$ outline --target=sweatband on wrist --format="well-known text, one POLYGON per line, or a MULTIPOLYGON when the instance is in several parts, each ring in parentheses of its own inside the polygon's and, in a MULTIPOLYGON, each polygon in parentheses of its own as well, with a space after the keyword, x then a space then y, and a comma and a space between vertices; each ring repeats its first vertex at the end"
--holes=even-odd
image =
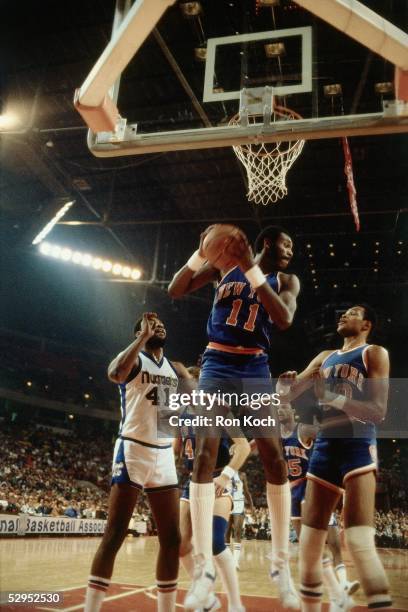
POLYGON ((249 282, 253 289, 256 289, 266 282, 266 278, 259 266, 256 264, 246 272, 245 271, 245 276, 249 282))
POLYGON ((235 470, 229 466, 228 465, 224 467, 221 473, 221 475, 225 475, 226 476, 230 479, 235 475, 235 470))
POLYGON ((330 394, 334 396, 333 397, 327 401, 325 398, 324 402, 325 404, 341 410, 343 409, 347 399, 346 396, 342 395, 338 395, 330 394))
POLYGON ((196 250, 191 256, 187 262, 187 264, 186 264, 192 271, 197 272, 203 266, 206 261, 206 259, 200 255, 198 250, 196 250))

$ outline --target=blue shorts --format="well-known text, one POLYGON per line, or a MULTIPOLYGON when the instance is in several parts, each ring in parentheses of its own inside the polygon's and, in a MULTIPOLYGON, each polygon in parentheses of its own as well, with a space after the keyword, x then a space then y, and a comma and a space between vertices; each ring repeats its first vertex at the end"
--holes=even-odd
POLYGON ((300 480, 300 482, 291 487, 291 519, 301 519, 301 504, 304 499, 306 486, 306 478, 300 480))
POLYGON ((341 494, 344 489, 344 484, 348 478, 355 475, 377 470, 377 447, 375 439, 355 438, 326 438, 318 436, 315 442, 313 451, 308 470, 307 477, 341 494))
POLYGON ((219 389, 241 387, 241 392, 248 392, 243 387, 249 386, 260 393, 259 386, 265 392, 272 393, 272 384, 267 354, 263 353, 258 355, 245 355, 229 353, 211 349, 207 349, 202 358, 199 387, 209 392, 213 392, 219 389))

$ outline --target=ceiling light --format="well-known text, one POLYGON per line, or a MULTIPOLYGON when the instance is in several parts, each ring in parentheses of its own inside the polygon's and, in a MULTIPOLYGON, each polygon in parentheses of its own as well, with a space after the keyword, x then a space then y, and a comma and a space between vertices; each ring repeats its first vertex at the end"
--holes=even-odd
POLYGON ((376 241, 375 244, 377 246, 381 245, 380 244, 380 242, 376 241))
POLYGON ((180 6, 183 16, 187 18, 195 17, 199 15, 202 11, 202 7, 200 2, 196 1, 192 2, 184 2, 180 4, 180 6))
POLYGON ((386 94, 390 94, 394 92, 394 84, 391 82, 378 82, 374 84, 374 88, 376 93, 382 95, 386 94))
POLYGON ((53 245, 51 249, 50 254, 52 257, 59 258, 59 257, 61 253, 61 247, 57 245, 53 245))
POLYGON ((341 84, 336 83, 338 84, 333 84, 327 85, 323 87, 325 97, 334 97, 342 95, 342 88, 341 84))
POLYGON ((121 273, 123 277, 128 278, 131 276, 131 268, 127 266, 124 266, 121 273))
POLYGON ((335 256, 335 254, 332 250, 332 252, 330 252, 330 256, 333 257, 335 256))
POLYGON ((141 277, 141 271, 138 269, 133 269, 131 273, 131 278, 134 280, 139 280, 141 277))
POLYGON ((93 257, 89 254, 83 254, 80 262, 82 266, 88 267, 91 265, 93 257))
POLYGON ((72 420, 74 419, 74 415, 73 414, 69 414, 68 417, 71 421, 72 420))
POLYGON ((349 267, 350 263, 349 265, 349 262, 346 261, 345 263, 344 261, 344 265, 345 267, 349 267))
POLYGON ((312 269, 314 270, 311 270, 311 274, 314 275, 316 274, 316 270, 312 269))
POLYGON ((45 255, 49 255, 51 250, 51 246, 49 243, 45 242, 44 242, 40 245, 39 249, 41 253, 45 255))
POLYGON ((355 243, 354 241, 352 244, 353 247, 356 247, 357 245, 356 241, 355 243))
POLYGON ((117 263, 113 265, 112 269, 112 273, 116 275, 120 275, 122 272, 122 265, 118 263, 117 263))
POLYGON ((353 285, 353 288, 356 288, 357 286, 357 285, 355 282, 353 285))
POLYGON ((82 255, 80 252, 76 251, 73 255, 72 258, 72 262, 76 264, 80 264, 82 260, 82 255))
POLYGON ((379 250, 377 248, 375 251, 375 254, 379 254, 379 250))
POLYGON ((32 386, 32 382, 31 381, 27 381, 26 384, 29 388, 30 387, 32 386))
POLYGON ((315 289, 319 289, 317 288, 320 286, 316 285, 314 287, 315 289))
POLYGON ((285 46, 283 42, 278 42, 276 43, 268 43, 264 45, 264 49, 266 57, 269 58, 274 58, 284 56, 286 52, 285 46))
POLYGON ((399 249, 397 252, 398 255, 401 255, 402 253, 401 249, 400 251, 399 249))
POLYGON ((194 55, 196 60, 200 61, 205 62, 207 57, 207 48, 205 47, 196 47, 194 50, 194 55))
POLYGON ((307 250, 308 249, 310 249, 312 245, 309 243, 306 245, 307 250))
POLYGON ((72 255, 72 250, 68 248, 63 248, 60 255, 61 259, 65 261, 69 261, 71 259, 72 255))
POLYGON ((403 243, 403 241, 401 240, 397 242, 399 243, 397 244, 402 245, 403 243))
POLYGON ((104 260, 102 264, 102 270, 105 272, 110 272, 112 269, 113 263, 108 260, 104 260))
POLYGON ((92 266, 95 270, 97 270, 101 269, 103 264, 103 260, 101 258, 97 257, 93 259, 92 266))
POLYGON ((378 268, 374 268, 373 270, 376 274, 378 272, 378 268))
POLYGON ((11 112, 7 112, 0 114, 0 130, 5 130, 10 129, 17 126, 19 124, 19 120, 16 114, 11 112))
POLYGON ((32 242, 33 245, 39 244, 50 232, 58 221, 64 216, 74 203, 76 201, 72 201, 68 202, 61 207, 54 216, 43 228, 35 237, 32 242))
POLYGON ((329 245, 330 248, 333 248, 334 246, 333 242, 332 244, 331 242, 329 245))
POLYGON ((309 258, 313 258, 313 254, 311 252, 309 255, 309 258))
POLYGON ((339 286, 337 284, 333 284, 333 288, 337 288, 339 286))

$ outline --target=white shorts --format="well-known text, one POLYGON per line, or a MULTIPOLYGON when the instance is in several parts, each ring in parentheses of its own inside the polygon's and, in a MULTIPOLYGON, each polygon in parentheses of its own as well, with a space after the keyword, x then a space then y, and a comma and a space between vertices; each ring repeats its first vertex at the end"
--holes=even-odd
POLYGON ((236 500, 238 501, 233 501, 233 505, 232 514, 244 514, 244 510, 245 502, 244 500, 236 500))
POLYGON ((140 441, 132 440, 128 438, 118 438, 115 444, 112 468, 112 479, 111 484, 120 483, 128 484, 139 489, 143 489, 147 492, 174 488, 178 488, 178 480, 176 470, 173 450, 171 445, 160 446, 140 441))
POLYGON ((336 526, 338 525, 337 518, 335 513, 332 513, 330 517, 329 523, 328 526, 336 526))

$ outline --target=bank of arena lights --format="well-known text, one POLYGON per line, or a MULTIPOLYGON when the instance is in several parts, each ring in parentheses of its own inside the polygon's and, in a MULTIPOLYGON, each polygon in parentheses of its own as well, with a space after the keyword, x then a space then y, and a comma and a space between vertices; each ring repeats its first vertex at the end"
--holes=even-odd
POLYGON ((74 200, 68 202, 58 210, 54 217, 49 221, 33 240, 32 243, 34 245, 40 244, 44 239, 50 232, 58 221, 64 216, 74 203, 74 200))
POLYGON ((141 270, 122 263, 116 262, 86 253, 71 249, 67 247, 42 241, 38 248, 40 253, 43 255, 99 271, 111 274, 116 277, 120 277, 131 280, 139 280, 142 275, 141 270))

